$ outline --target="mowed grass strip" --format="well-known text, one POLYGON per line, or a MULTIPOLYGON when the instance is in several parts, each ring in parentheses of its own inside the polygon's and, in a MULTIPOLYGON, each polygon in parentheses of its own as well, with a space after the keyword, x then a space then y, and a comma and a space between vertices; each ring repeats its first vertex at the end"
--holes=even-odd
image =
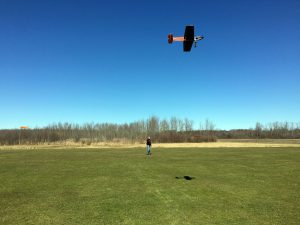
POLYGON ((207 149, 203 148, 154 149, 151 157, 146 157, 144 148, 131 148, 129 149, 85 149, 63 150, 13 150, 0 152, 0 224, 143 224, 254 224, 266 225, 285 224, 299 224, 300 218, 300 148, 211 148, 207 149), (182 178, 185 174, 195 178, 189 181, 182 178))

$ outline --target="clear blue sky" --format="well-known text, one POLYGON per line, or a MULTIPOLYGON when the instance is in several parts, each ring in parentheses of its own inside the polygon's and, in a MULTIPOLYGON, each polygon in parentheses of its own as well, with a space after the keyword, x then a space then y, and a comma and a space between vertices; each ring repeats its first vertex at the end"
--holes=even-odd
POLYGON ((54 122, 70 122, 74 123, 95 122, 112 122, 119 123, 130 122, 156 115, 162 119, 175 116, 194 120, 196 129, 200 121, 208 118, 215 123, 218 128, 225 129, 254 127, 255 122, 300 121, 300 0, 262 0, 168 1, 113 0, 109 1, 71 1, 56 0, 46 1, 0 0, 0 128, 16 128, 21 125, 36 126, 40 127, 54 122), (195 24, 195 32, 206 37, 189 53, 183 53, 181 43, 167 44, 167 34, 182 35, 186 24, 195 24))

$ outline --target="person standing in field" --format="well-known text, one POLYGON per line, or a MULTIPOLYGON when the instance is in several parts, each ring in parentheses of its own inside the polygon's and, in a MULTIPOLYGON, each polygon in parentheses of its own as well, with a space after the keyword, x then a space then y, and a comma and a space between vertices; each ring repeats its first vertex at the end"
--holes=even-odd
POLYGON ((151 155, 151 140, 149 136, 147 139, 147 144, 146 142, 147 148, 147 155, 151 155))

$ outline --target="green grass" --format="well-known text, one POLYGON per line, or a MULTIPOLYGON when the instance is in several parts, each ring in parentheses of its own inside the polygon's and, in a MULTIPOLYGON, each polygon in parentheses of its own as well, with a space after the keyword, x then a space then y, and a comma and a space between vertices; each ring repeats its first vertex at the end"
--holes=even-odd
POLYGON ((63 150, 20 150, 0 151, 0 224, 103 224, 165 224, 205 224, 234 224, 273 225, 280 224, 284 225, 299 224, 300 218, 300 148, 261 148, 175 149, 153 149, 152 157, 146 157, 144 149, 135 149, 85 149, 63 150), (175 179, 175 177, 186 175, 196 178, 192 180, 175 179))

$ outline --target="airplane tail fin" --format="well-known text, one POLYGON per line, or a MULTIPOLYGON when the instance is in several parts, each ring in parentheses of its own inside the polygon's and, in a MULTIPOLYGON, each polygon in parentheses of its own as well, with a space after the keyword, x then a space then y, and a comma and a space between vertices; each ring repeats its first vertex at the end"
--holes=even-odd
POLYGON ((172 34, 168 34, 168 43, 171 44, 173 43, 173 35, 172 34))

